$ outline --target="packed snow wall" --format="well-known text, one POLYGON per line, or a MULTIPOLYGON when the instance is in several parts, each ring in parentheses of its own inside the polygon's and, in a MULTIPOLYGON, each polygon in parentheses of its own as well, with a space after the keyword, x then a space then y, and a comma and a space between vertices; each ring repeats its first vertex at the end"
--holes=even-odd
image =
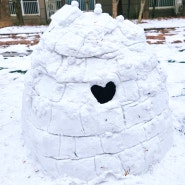
POLYGON ((25 88, 23 98, 23 106, 22 110, 24 138, 36 159, 47 173, 54 177, 62 177, 67 176, 81 179, 85 181, 89 181, 104 174, 109 173, 116 174, 121 176, 129 174, 140 174, 145 172, 154 164, 160 161, 170 147, 172 142, 172 126, 168 101, 168 94, 166 88, 166 76, 160 66, 156 57, 152 52, 146 41, 144 32, 142 28, 127 20, 120 16, 114 19, 107 14, 102 12, 101 5, 97 3, 94 12, 82 12, 78 7, 78 3, 74 0, 71 5, 66 5, 52 16, 52 21, 47 30, 43 35, 39 43, 32 54, 32 65, 25 78, 25 88))

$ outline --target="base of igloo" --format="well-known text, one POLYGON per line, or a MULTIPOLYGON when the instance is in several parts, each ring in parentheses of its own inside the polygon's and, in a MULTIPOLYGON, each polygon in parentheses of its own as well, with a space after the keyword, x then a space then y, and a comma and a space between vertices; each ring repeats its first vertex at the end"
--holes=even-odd
POLYGON ((128 145, 125 145, 123 149, 120 147, 121 141, 120 139, 124 137, 124 133, 105 136, 108 138, 108 143, 102 143, 103 138, 97 136, 91 137, 83 137, 83 143, 79 143, 79 137, 67 137, 59 135, 55 135, 36 128, 31 124, 26 126, 25 128, 30 130, 23 133, 27 133, 26 137, 26 141, 32 151, 34 157, 42 167, 44 173, 53 178, 66 177, 78 179, 87 182, 107 174, 112 174, 115 176, 123 177, 129 174, 132 175, 139 175, 148 171, 152 166, 161 161, 164 156, 171 146, 172 142, 172 127, 169 127, 170 121, 170 113, 168 110, 163 112, 160 116, 157 116, 157 120, 162 120, 164 121, 157 124, 163 124, 162 132, 156 125, 155 120, 137 126, 130 134, 130 141, 127 134, 127 139, 128 145), (151 136, 151 138, 145 139, 141 139, 140 128, 144 128, 146 135, 151 136), (102 149, 99 155, 96 140, 100 140, 102 149), (77 142, 78 147, 77 151, 74 151, 72 140, 74 140, 77 148, 77 142), (110 146, 112 153, 104 152, 104 150, 108 151, 110 146), (56 145, 58 140, 61 146, 56 145), (30 142, 30 138, 34 138, 34 140, 30 142), (60 151, 57 154, 58 146, 60 151))

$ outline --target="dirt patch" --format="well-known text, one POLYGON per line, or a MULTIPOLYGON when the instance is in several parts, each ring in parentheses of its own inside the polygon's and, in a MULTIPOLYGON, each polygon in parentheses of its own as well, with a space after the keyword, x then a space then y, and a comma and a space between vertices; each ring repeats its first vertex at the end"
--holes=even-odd
POLYGON ((170 42, 173 44, 185 42, 185 41, 178 40, 174 40, 176 41, 170 42))
POLYGON ((164 34, 160 34, 156 36, 146 36, 147 39, 152 39, 161 40, 165 40, 165 38, 164 34))
POLYGON ((39 40, 31 40, 33 41, 25 40, 18 40, 14 41, 0 41, 0 46, 16 45, 21 44, 30 45, 34 45, 38 44, 39 40))
MULTIPOLYGON (((146 29, 145 31, 147 42, 147 43, 152 44, 162 44, 166 42, 166 36, 173 36, 177 34, 173 32, 177 31, 176 30, 176 28, 154 28, 152 29, 146 29), (151 31, 154 31, 153 33, 155 34, 153 36, 151 32, 151 31)), ((181 40, 173 40, 175 41, 171 42, 171 44, 180 43, 185 42, 181 40)))
POLYGON ((17 34, 11 34, 13 35, 9 35, 1 36, 0 39, 0 46, 18 45, 19 44, 30 45, 34 45, 38 44, 39 40, 40 40, 40 36, 39 34, 33 35, 29 35, 25 34, 25 36, 24 36, 17 34), (6 41, 3 41, 4 40, 6 41))

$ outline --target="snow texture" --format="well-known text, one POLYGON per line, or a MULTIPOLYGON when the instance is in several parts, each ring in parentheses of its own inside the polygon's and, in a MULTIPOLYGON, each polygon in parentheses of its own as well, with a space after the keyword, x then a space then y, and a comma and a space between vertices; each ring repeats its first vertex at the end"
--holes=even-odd
POLYGON ((52 16, 52 21, 48 28, 43 35, 40 42, 31 57, 32 62, 30 71, 26 73, 22 112, 23 122, 24 138, 36 159, 47 173, 53 177, 64 177, 76 178, 87 182, 102 176, 106 179, 111 177, 127 175, 127 174, 136 175, 147 172, 153 164, 155 164, 161 160, 172 145, 172 126, 171 113, 168 103, 168 95, 166 87, 166 75, 159 64, 156 56, 151 50, 147 43, 143 29, 120 16, 116 19, 111 18, 107 13, 101 13, 101 6, 97 5, 94 12, 89 12, 83 13, 73 1, 73 5, 66 5, 52 16), (115 94, 111 100, 103 104, 99 103, 92 93, 90 88, 94 85, 105 87, 108 82, 112 82, 116 85, 116 90, 115 94))

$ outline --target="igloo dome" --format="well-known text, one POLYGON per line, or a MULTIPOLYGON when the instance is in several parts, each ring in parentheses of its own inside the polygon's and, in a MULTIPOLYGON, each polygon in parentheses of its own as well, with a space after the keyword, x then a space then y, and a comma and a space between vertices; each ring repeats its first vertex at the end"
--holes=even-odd
POLYGON ((172 127, 168 102, 168 94, 166 88, 166 76, 160 66, 156 57, 152 52, 146 41, 144 32, 142 28, 127 20, 120 16, 114 19, 106 13, 102 13, 101 5, 96 5, 94 12, 83 12, 77 7, 78 3, 74 0, 71 5, 65 5, 52 16, 52 21, 31 56, 32 62, 31 68, 27 73, 25 79, 25 88, 23 98, 23 106, 22 110, 24 138, 31 151, 44 170, 53 177, 62 177, 66 176, 83 180, 88 181, 107 173, 117 174, 123 176, 129 174, 141 174, 147 171, 154 164, 160 161, 170 147, 172 142, 172 127))

